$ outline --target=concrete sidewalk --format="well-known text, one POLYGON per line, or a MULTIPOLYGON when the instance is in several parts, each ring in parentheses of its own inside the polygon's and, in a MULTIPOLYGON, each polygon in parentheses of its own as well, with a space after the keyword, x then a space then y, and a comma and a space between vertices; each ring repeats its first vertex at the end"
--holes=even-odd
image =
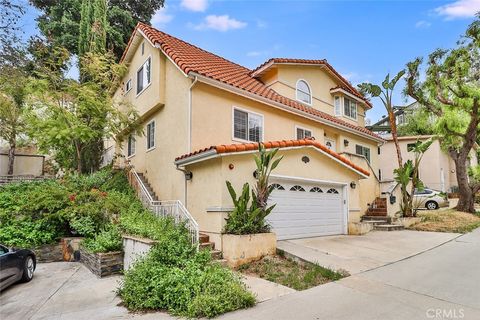
POLYGON ((335 320, 345 319, 368 320, 377 319, 381 320, 426 319, 480 319, 480 291, 478 287, 480 279, 480 228, 472 233, 460 237, 452 241, 413 257, 331 283, 262 303, 251 309, 234 312, 223 316, 222 319, 276 319, 324 319, 335 320))
POLYGON ((386 232, 382 231, 374 231, 362 236, 353 236, 343 235, 279 241, 277 244, 278 248, 291 255, 307 261, 317 263, 322 266, 336 270, 346 270, 351 274, 355 274, 376 268, 420 253, 452 240, 460 236, 460 234, 450 233, 424 232, 403 230, 386 232))

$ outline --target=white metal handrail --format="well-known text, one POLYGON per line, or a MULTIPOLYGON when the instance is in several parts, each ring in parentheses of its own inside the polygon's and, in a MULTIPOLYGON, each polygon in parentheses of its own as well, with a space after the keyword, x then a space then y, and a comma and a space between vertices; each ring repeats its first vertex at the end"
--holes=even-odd
POLYGON ((174 219, 175 223, 184 223, 190 234, 193 244, 199 245, 199 228, 198 224, 180 200, 173 200, 159 201, 153 200, 152 196, 136 171, 132 167, 130 175, 134 177, 134 181, 130 180, 131 185, 135 188, 140 199, 143 205, 147 208, 157 217, 170 217, 174 219))

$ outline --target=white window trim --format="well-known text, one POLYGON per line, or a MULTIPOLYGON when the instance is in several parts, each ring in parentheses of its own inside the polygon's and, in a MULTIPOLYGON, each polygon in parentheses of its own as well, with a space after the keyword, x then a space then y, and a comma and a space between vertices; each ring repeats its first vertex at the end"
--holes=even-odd
MULTIPOLYGON (((232 141, 240 142, 245 143, 256 143, 258 142, 242 139, 240 138, 236 138, 234 134, 234 111, 237 110, 245 112, 249 114, 253 114, 261 117, 262 131, 261 142, 265 141, 264 140, 265 129, 264 122, 264 115, 250 110, 235 106, 232 106, 231 118, 232 122, 231 129, 231 133, 232 141)), ((248 134, 248 118, 247 120, 247 136, 248 134)))
POLYGON ((358 103, 352 99, 351 99, 347 97, 343 96, 341 100, 342 100, 342 110, 343 116, 349 119, 353 120, 358 121, 358 103), (355 102, 355 112, 356 118, 349 116, 345 114, 345 98, 346 98, 354 102, 355 102))
POLYGON ((153 60, 151 59, 151 55, 149 55, 144 61, 140 67, 136 70, 135 75, 136 83, 135 83, 137 88, 138 74, 138 72, 145 64, 148 60, 149 58, 150 60, 150 82, 145 86, 144 86, 142 90, 136 94, 136 98, 137 97, 143 93, 152 83, 153 82, 152 79, 153 71, 152 73, 153 65, 153 60))
POLYGON ((132 89, 133 85, 132 87, 132 78, 128 79, 125 83, 125 87, 124 88, 125 90, 128 82, 130 82, 130 87, 127 91, 126 89, 124 94, 124 95, 128 94, 132 89))
POLYGON ((311 106, 312 106, 313 100, 313 93, 311 87, 308 82, 304 79, 298 79, 295 86, 295 92, 296 100, 300 102, 301 103, 311 106), (298 96, 298 83, 301 81, 305 82, 305 83, 309 89, 310 93, 310 103, 308 103, 304 101, 299 99, 298 96))
POLYGON ((148 152, 155 149, 156 145, 155 133, 157 128, 156 129, 156 125, 155 120, 150 120, 146 125, 146 131, 147 129, 146 136, 146 152, 148 152), (148 127, 151 123, 154 123, 155 127, 153 138, 153 146, 149 148, 148 145, 148 136, 149 132, 148 127))
POLYGON ((311 132, 311 136, 313 139, 314 135, 314 131, 312 129, 297 125, 295 125, 294 131, 295 129, 294 134, 295 140, 298 140, 297 133, 297 129, 299 129, 306 130, 311 132))
POLYGON ((339 95, 335 95, 334 98, 333 106, 334 108, 334 115, 338 117, 343 115, 344 108, 343 110, 343 96, 339 95), (335 106, 336 101, 335 101, 338 96, 340 103, 340 109, 338 114, 336 111, 336 104, 335 106))
POLYGON ((135 136, 131 135, 130 134, 128 139, 127 137, 127 159, 129 159, 135 156, 136 154, 136 140, 135 136), (129 155, 128 154, 129 150, 128 145, 128 143, 130 136, 134 138, 135 152, 133 154, 129 155))

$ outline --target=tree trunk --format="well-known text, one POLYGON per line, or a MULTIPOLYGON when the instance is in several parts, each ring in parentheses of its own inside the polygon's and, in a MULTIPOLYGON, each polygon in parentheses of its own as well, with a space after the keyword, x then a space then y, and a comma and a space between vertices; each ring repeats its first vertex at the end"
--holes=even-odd
POLYGON ((77 172, 79 175, 82 174, 82 163, 81 148, 79 143, 75 142, 76 153, 77 157, 77 172))
POLYGON ((466 157, 462 156, 459 156, 454 158, 455 165, 456 169, 456 175, 459 191, 459 200, 456 209, 459 211, 467 212, 471 213, 475 213, 474 204, 474 195, 471 188, 469 184, 467 170, 466 157))
POLYGON ((397 156, 398 166, 402 168, 403 163, 400 146, 399 147, 398 138, 395 114, 391 108, 389 111, 388 109, 388 113, 391 129, 392 138, 393 140, 395 145, 397 156))
POLYGON ((15 155, 16 144, 14 143, 12 144, 10 144, 10 148, 8 154, 8 169, 7 174, 9 175, 13 175, 14 171, 14 167, 15 155))

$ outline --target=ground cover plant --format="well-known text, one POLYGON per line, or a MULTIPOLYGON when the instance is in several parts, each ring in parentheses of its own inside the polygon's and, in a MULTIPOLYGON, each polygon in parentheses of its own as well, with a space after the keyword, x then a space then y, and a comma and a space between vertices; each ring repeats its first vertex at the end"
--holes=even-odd
POLYGON ((480 227, 480 216, 477 214, 472 214, 458 211, 454 209, 447 209, 449 210, 419 211, 417 216, 421 218, 421 221, 409 227, 409 229, 421 231, 442 232, 465 233, 469 232, 479 227, 480 227))
POLYGON ((298 290, 303 290, 329 282, 338 280, 348 275, 347 274, 333 271, 315 264, 307 263, 299 263, 282 256, 277 255, 275 256, 266 256, 260 260, 242 265, 237 269, 242 273, 255 276, 298 290))

